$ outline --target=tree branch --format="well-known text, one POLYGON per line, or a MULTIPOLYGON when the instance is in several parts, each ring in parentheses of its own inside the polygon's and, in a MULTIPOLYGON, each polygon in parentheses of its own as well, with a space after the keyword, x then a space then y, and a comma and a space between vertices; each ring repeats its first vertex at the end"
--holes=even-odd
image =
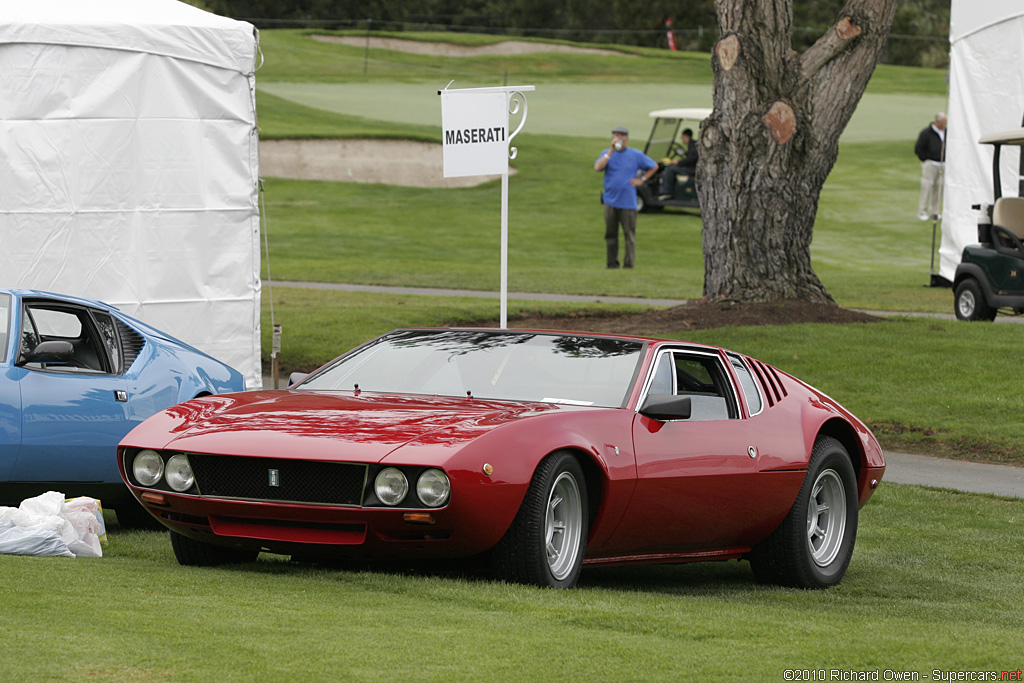
POLYGON ((853 22, 850 16, 844 16, 812 45, 801 57, 801 80, 810 81, 822 67, 846 49, 852 40, 861 35, 863 27, 853 22))

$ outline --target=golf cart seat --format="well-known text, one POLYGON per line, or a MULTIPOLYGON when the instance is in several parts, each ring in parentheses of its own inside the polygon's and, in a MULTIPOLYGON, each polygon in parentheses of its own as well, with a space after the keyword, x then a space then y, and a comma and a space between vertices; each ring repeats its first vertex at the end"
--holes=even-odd
POLYGON ((993 225, 1004 227, 1020 239, 1024 239, 1024 197, 999 197, 994 204, 992 219, 993 225))

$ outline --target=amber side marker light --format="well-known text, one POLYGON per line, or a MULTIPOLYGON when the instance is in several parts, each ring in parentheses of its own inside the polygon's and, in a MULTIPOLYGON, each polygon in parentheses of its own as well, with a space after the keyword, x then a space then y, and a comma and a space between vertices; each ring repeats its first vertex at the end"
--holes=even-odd
POLYGON ((403 520, 409 523, 418 524, 437 524, 431 513, 427 512, 407 512, 403 514, 403 520))
POLYGON ((143 492, 141 496, 143 501, 153 504, 166 506, 168 504, 165 498, 162 494, 149 492, 143 492))

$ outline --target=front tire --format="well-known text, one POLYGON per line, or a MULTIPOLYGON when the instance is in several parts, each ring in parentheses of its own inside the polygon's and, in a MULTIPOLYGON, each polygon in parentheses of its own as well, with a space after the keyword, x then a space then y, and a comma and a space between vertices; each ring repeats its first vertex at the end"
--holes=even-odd
POLYGON ((749 559, 756 579, 762 582, 802 588, 825 588, 838 584, 846 572, 853 552, 858 522, 858 501, 855 472, 849 454, 840 442, 830 437, 820 437, 814 447, 805 479, 794 504, 784 521, 772 534, 753 549, 749 559))
POLYGON ((229 564, 249 563, 255 561, 260 551, 232 548, 204 543, 170 530, 171 543, 175 556, 180 565, 187 566, 215 566, 229 564))
POLYGON ((493 551, 494 567, 498 578, 506 581, 555 588, 571 588, 577 583, 582 567, 588 527, 587 510, 587 493, 583 471, 577 459, 569 453, 561 452, 551 455, 541 462, 536 471, 521 507, 509 529, 493 551))
POLYGON ((117 504, 114 508, 117 521, 121 528, 127 530, 162 530, 166 528, 138 502, 132 498, 132 500, 117 504))
POLYGON ((964 321, 993 321, 998 313, 995 308, 988 306, 983 293, 979 284, 974 278, 967 278, 958 285, 955 292, 955 312, 958 319, 964 321))

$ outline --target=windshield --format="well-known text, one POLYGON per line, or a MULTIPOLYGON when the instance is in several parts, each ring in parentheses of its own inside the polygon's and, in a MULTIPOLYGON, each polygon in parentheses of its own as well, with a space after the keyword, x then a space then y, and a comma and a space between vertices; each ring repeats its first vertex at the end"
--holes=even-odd
POLYGON ((606 407, 623 407, 627 400, 643 354, 643 343, 635 341, 568 335, 494 331, 446 330, 404 330, 387 335, 339 360, 295 387, 300 390, 348 390, 453 396, 506 400, 532 401, 606 407))
POLYGON ((657 118, 645 149, 646 154, 657 160, 662 158, 671 156, 673 144, 676 140, 676 134, 678 129, 679 119, 673 119, 657 118))

